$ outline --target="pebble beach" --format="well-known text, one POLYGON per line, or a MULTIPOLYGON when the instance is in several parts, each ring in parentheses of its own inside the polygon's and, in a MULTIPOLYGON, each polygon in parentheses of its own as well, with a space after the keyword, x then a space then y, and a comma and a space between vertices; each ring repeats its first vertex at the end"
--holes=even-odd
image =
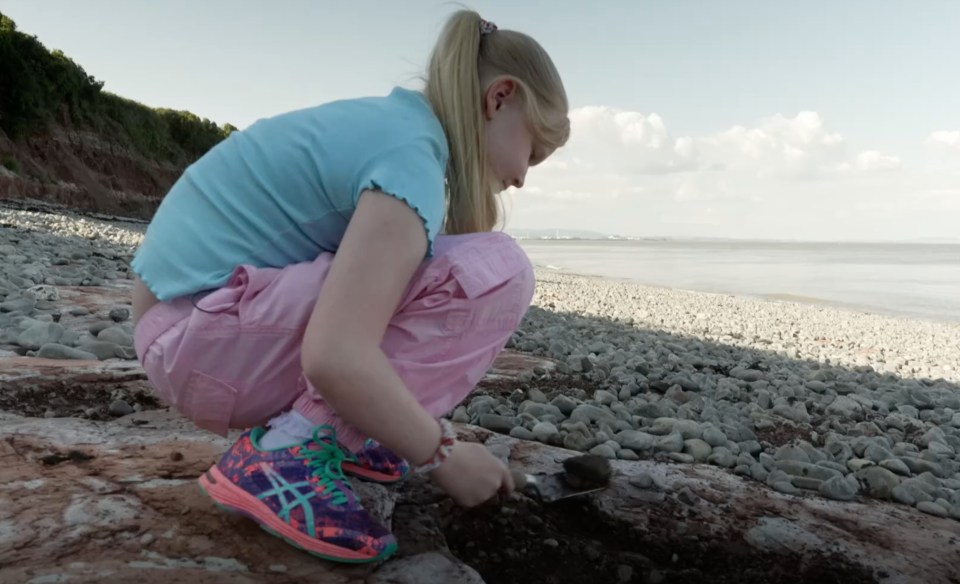
MULTIPOLYGON (((960 325, 870 314, 825 306, 650 287, 626 282, 573 275, 537 268, 538 286, 533 305, 507 348, 552 359, 557 365, 528 372, 509 387, 482 387, 450 417, 513 436, 623 460, 658 459, 675 464, 711 463, 785 493, 847 501, 869 497, 896 501, 932 515, 960 518, 960 325)), ((72 214, 0 208, 0 355, 75 359, 134 360, 128 304, 121 303, 93 313, 62 307, 61 292, 89 286, 129 286, 128 262, 145 229, 144 223, 104 220, 72 214)))

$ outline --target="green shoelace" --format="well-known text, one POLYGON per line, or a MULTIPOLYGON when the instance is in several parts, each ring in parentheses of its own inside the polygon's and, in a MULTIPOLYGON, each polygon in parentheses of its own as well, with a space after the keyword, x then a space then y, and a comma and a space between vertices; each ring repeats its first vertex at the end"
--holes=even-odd
POLYGON ((324 495, 329 495, 332 502, 337 505, 345 505, 348 501, 348 495, 344 492, 344 488, 352 491, 342 470, 342 463, 349 458, 336 444, 335 429, 328 425, 324 425, 314 429, 312 440, 319 448, 312 448, 302 447, 299 452, 298 457, 305 459, 313 477, 316 477, 324 495), (320 434, 327 434, 321 438, 320 434))

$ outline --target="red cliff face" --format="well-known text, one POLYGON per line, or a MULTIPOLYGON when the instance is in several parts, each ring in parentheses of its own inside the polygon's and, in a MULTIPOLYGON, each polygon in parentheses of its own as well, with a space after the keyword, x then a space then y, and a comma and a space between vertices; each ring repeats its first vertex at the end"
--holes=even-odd
POLYGON ((164 195, 186 166, 148 159, 127 148, 110 142, 95 133, 57 126, 49 131, 15 143, 0 130, 0 199, 34 199, 66 206, 73 209, 149 219, 164 195))

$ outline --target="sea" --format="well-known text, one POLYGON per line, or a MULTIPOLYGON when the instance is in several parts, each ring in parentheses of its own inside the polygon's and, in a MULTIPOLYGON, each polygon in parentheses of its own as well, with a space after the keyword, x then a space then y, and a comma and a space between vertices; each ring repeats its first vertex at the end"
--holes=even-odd
POLYGON ((650 285, 688 290, 830 305, 860 311, 960 324, 960 244, 780 242, 771 241, 652 239, 629 240, 625 239, 519 239, 519 243, 536 266, 560 272, 615 278, 650 285))

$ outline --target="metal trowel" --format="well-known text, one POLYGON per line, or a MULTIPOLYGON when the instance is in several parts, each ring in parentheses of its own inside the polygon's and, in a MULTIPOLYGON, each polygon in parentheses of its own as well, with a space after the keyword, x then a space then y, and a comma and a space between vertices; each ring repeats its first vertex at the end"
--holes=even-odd
POLYGON ((550 503, 565 499, 586 495, 606 488, 606 484, 595 484, 583 485, 576 487, 572 486, 565 480, 563 472, 553 473, 542 473, 530 474, 515 470, 511 470, 516 489, 544 503, 550 503))

